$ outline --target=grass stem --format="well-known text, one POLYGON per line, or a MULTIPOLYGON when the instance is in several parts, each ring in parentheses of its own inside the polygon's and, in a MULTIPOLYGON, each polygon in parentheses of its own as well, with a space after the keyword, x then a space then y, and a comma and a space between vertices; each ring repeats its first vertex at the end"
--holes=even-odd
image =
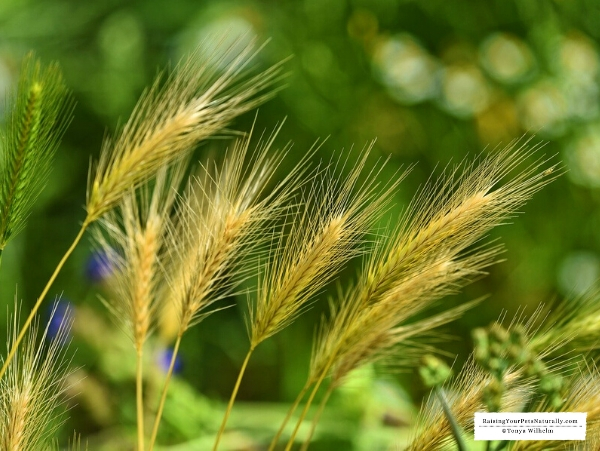
POLYGON ((76 247, 90 223, 87 217, 73 242, 58 264, 31 311, 25 323, 21 329, 17 338, 12 345, 8 354, 0 371, 0 380, 2 379, 21 342, 30 326, 42 303, 52 285, 65 263, 76 247))
POLYGON ((312 382, 309 379, 298 395, 294 403, 288 411, 288 412, 275 436, 271 442, 268 451, 274 451, 276 445, 282 433, 294 412, 310 387, 312 382))
POLYGON ((324 410, 326 404, 335 387, 334 384, 330 384, 323 398, 320 403, 319 407, 313 419, 311 424, 311 428, 308 435, 301 448, 301 451, 307 451, 309 445, 314 434, 317 425, 324 410))
POLYGON ((152 451, 154 447, 166 399, 169 384, 173 373, 174 367, 178 353, 179 348, 183 334, 183 332, 180 332, 175 343, 168 370, 163 388, 159 405, 155 419, 151 438, 149 447, 149 451, 152 451))
POLYGON ((137 350, 136 373, 136 399, 137 421, 138 449, 138 451, 145 451, 144 437, 145 433, 144 422, 143 390, 143 352, 141 348, 137 350))
POLYGON ((251 347, 248 352, 245 359, 239 372, 238 377, 230 398, 226 411, 224 416, 213 447, 213 451, 217 451, 219 444, 221 438, 226 426, 229 417, 239 389, 240 384, 246 369, 247 365, 255 347, 251 347))
MULTIPOLYGON (((436 395, 440 402, 443 409, 445 415, 448 421, 454 438, 457 446, 458 451, 467 451, 467 448, 462 437, 460 427, 457 422, 450 408, 447 403, 444 391, 441 387, 437 387, 435 390, 436 395)), ((492 442, 488 442, 488 445, 492 442)))
POLYGON ((315 396, 323 381, 328 373, 332 363, 333 363, 333 359, 330 359, 328 365, 324 368, 315 384, 300 416, 297 422, 294 430, 286 446, 285 451, 290 451, 294 442, 295 438, 302 423, 315 396))

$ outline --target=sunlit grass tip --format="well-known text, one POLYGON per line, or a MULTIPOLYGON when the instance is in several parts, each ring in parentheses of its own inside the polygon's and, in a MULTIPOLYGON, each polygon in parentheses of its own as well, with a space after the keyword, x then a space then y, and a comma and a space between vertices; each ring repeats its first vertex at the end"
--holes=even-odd
POLYGON ((248 45, 240 47, 238 42, 226 45, 217 40, 207 43, 191 56, 179 63, 173 73, 165 77, 159 76, 151 88, 143 94, 129 120, 115 138, 105 140, 98 163, 90 176, 87 200, 87 221, 92 222, 114 206, 127 191, 145 181, 161 167, 183 156, 199 142, 221 131, 237 116, 255 107, 273 94, 273 88, 281 77, 281 64, 277 64, 258 74, 252 75, 248 67, 258 51, 253 39, 248 45))

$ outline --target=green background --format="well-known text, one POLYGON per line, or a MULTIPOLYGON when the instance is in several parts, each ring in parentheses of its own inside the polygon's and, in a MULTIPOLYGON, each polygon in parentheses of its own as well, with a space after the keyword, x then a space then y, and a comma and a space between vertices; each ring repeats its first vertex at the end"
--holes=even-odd
MULTIPOLYGON (((1 325, 17 294, 27 312, 83 221, 89 159, 97 159, 103 138, 125 122, 141 93, 160 70, 194 50, 206 36, 225 33, 230 38, 270 40, 255 62, 263 69, 287 57, 285 88, 255 113, 237 119, 232 128, 246 132, 256 119, 256 131, 270 130, 287 117, 276 145, 294 144, 277 176, 282 177, 318 139, 328 138, 315 155, 315 162, 352 151, 353 158, 373 139, 377 139, 368 164, 390 157, 381 179, 393 177, 398 168, 417 164, 398 190, 389 214, 393 222, 435 168, 505 145, 516 137, 546 143, 538 155, 554 156, 566 171, 563 176, 539 193, 511 223, 493 231, 489 239, 499 238, 506 246, 505 261, 492 267, 489 275, 466 288, 461 295, 441 301, 443 308, 489 294, 484 304, 446 328, 437 346, 449 352, 447 361, 464 361, 470 348, 469 330, 489 323, 506 311, 509 318, 524 307, 530 313, 540 304, 584 293, 600 274, 600 202, 599 1, 472 1, 328 0, 278 1, 145 1, 3 0, 0 4, 0 96, 15 86, 22 57, 31 49, 44 61, 59 61, 77 104, 72 122, 57 153, 51 178, 25 229, 5 250, 0 278, 1 325)), ((78 247, 50 291, 76 306, 73 362, 85 379, 75 385, 61 442, 76 428, 94 449, 127 449, 135 431, 133 348, 109 318, 97 297, 103 287, 86 279, 85 269, 92 250, 89 237, 78 247)), ((215 314, 186 334, 182 351, 183 369, 175 384, 165 414, 162 441, 174 445, 171 449, 205 449, 211 441, 248 345, 243 318, 245 299, 224 301, 238 306, 215 314)), ((305 316, 259 348, 249 365, 229 427, 234 433, 226 444, 234 449, 251 449, 270 437, 306 378, 314 327, 325 307, 326 290, 305 316)), ((314 449, 385 449, 402 444, 415 407, 425 392, 410 368, 398 375, 367 368, 333 397, 314 442, 314 449)), ((216 139, 200 146, 196 157, 221 153, 229 141, 216 139)), ((360 267, 358 262, 343 271, 336 282, 344 285, 360 267)), ((149 356, 149 364, 160 381, 161 371, 149 356)))

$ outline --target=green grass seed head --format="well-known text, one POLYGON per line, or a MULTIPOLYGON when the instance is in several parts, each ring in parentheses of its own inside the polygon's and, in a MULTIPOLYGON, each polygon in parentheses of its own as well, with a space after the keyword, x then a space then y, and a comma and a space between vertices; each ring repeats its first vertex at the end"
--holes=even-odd
POLYGON ((46 184, 53 156, 59 144, 61 136, 70 120, 72 104, 69 94, 64 84, 61 72, 56 64, 44 66, 30 53, 23 62, 17 91, 9 101, 6 129, 2 135, 2 149, 0 169, 0 250, 4 249, 9 240, 22 230, 33 205, 46 184))

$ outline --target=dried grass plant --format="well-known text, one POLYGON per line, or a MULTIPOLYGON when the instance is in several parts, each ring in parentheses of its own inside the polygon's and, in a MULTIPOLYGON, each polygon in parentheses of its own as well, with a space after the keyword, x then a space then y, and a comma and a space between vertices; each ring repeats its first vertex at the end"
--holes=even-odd
POLYGON ((292 216, 291 229, 287 235, 284 228, 275 238, 269 260, 264 269, 256 296, 256 305, 250 304, 249 319, 250 347, 242 365, 214 446, 217 450, 245 370, 252 353, 260 343, 277 333, 293 322, 306 307, 312 296, 324 287, 342 265, 360 252, 359 246, 384 207, 391 191, 404 176, 399 177, 396 182, 378 192, 376 182, 376 171, 368 174, 368 181, 357 191, 356 186, 369 153, 368 148, 359 162, 343 182, 337 184, 334 178, 335 166, 329 166, 299 203, 303 207, 292 216))

